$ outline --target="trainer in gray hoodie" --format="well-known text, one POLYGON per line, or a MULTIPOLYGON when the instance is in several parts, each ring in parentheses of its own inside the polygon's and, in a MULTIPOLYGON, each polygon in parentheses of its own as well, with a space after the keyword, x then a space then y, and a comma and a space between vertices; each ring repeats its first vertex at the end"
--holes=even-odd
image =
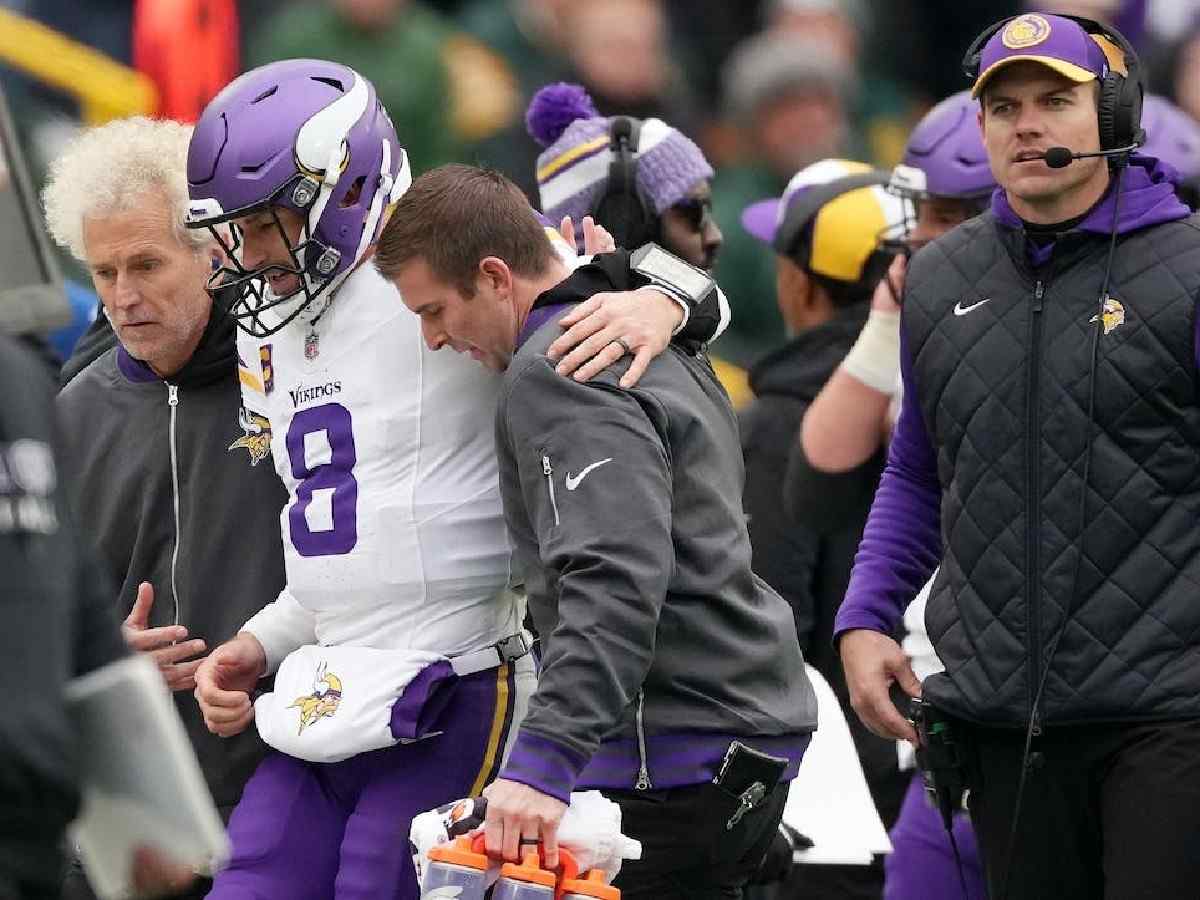
POLYGON ((551 850, 560 806, 574 789, 601 788, 626 809, 626 830, 647 844, 643 861, 629 870, 627 884, 642 890, 670 864, 738 888, 757 866, 781 813, 787 785, 816 726, 816 701, 805 674, 790 607, 750 569, 750 549, 741 501, 743 470, 737 424, 727 396, 702 354, 689 354, 675 344, 651 362, 635 388, 620 386, 628 364, 619 363, 586 384, 561 376, 545 354, 568 307, 603 292, 627 289, 628 265, 623 252, 600 256, 571 274, 552 254, 540 227, 523 228, 516 189, 497 173, 446 166, 420 177, 402 199, 381 241, 378 268, 399 287, 407 306, 422 316, 425 339, 435 350, 449 345, 506 374, 495 421, 502 497, 517 563, 525 577, 531 612, 544 645, 538 687, 500 780, 489 791, 488 849, 502 842, 495 815, 503 816, 503 852, 539 834, 551 850), (682 840, 688 853, 669 853, 662 843, 679 830, 649 826, 649 810, 629 811, 643 798, 674 805, 691 797, 667 789, 706 785, 710 791, 735 740, 783 761, 776 780, 753 798, 707 794, 693 807, 677 806, 691 827, 682 840), (728 844, 701 862, 694 852, 719 838, 728 844))

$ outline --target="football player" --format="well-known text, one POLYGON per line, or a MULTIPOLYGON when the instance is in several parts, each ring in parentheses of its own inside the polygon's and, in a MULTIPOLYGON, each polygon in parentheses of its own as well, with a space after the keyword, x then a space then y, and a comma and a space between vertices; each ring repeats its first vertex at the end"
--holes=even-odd
MULTIPOLYGON (((234 638, 213 652, 197 674, 197 695, 211 730, 227 736, 255 723, 273 749, 250 781, 228 827, 234 850, 231 865, 217 876, 211 898, 415 898, 419 895, 406 838, 413 815, 479 791, 494 777, 535 681, 522 598, 509 588, 510 566, 491 427, 498 383, 465 357, 429 352, 398 294, 366 261, 393 205, 412 181, 407 158, 371 84, 344 65, 293 59, 252 70, 215 97, 195 127, 189 154, 190 226, 213 229, 229 260, 212 278, 213 294, 237 321, 247 435, 269 442, 274 465, 291 495, 281 517, 288 586, 234 638), (251 704, 260 677, 273 673, 275 689, 251 704)), ((648 361, 675 332, 692 341, 698 328, 713 331, 726 315, 688 310, 686 291, 666 285, 624 297, 597 322, 578 321, 564 337, 607 359, 635 350, 648 361)))

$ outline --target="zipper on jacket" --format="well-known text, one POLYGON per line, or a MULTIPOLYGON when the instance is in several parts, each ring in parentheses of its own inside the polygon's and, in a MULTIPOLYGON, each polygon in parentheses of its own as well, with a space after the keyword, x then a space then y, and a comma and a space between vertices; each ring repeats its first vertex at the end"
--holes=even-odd
POLYGON ((180 541, 180 511, 178 465, 178 457, 176 445, 176 431, 177 409, 179 401, 178 386, 167 382, 168 394, 168 404, 170 408, 169 429, 169 443, 173 496, 173 507, 175 534, 174 546, 172 551, 170 576, 172 597, 174 605, 174 624, 179 626, 181 619, 181 612, 176 582, 176 573, 180 541))
POLYGON ((1030 318, 1030 344, 1031 352, 1028 385, 1027 414, 1027 530, 1026 621, 1029 645, 1028 656, 1029 675, 1027 688, 1030 717, 1038 715, 1034 705, 1040 680, 1041 654, 1039 601, 1040 471, 1039 408, 1039 394, 1042 317, 1045 283, 1039 279, 1036 283, 1030 318))
POLYGON ((644 724, 644 690, 638 690, 638 702, 636 714, 636 730, 638 743, 640 767, 637 780, 634 786, 635 790, 641 791, 650 790, 653 786, 648 770, 648 761, 646 747, 644 724))
POLYGON ((541 457, 543 472, 546 478, 549 491, 549 496, 554 516, 554 521, 556 526, 560 525, 560 520, 559 511, 557 505, 553 477, 553 471, 548 454, 541 457))

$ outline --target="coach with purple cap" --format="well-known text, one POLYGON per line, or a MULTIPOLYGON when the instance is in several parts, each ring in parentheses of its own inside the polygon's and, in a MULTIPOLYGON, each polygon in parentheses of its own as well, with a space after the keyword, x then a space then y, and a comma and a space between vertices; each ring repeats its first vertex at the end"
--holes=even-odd
MULTIPOLYGON (((1139 152, 1143 87, 1136 53, 1116 30, 1067 16, 1026 14, 996 23, 979 37, 963 61, 981 105, 979 124, 997 189, 988 210, 915 253, 906 277, 901 325, 902 410, 835 631, 855 709, 875 732, 916 742, 917 734, 887 694, 893 682, 923 701, 940 737, 953 740, 993 898, 1193 897, 1200 874, 1200 662, 1200 533, 1194 522, 1200 506, 1197 299, 1200 294, 1200 225, 1174 194, 1174 170, 1139 152), (945 670, 919 682, 890 632, 940 560, 925 615, 929 636, 945 670)), ((962 791, 947 791, 948 809, 963 800, 962 791)))

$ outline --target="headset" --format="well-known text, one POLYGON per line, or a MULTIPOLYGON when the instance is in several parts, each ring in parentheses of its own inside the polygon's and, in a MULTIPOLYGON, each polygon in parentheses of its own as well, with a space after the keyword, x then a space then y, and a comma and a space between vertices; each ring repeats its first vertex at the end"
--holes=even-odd
POLYGON ((633 250, 657 238, 659 218, 647 204, 637 186, 638 164, 636 154, 640 145, 641 121, 625 116, 615 116, 611 122, 609 134, 612 157, 604 192, 596 203, 593 215, 595 221, 609 231, 618 247, 633 250))
MULTIPOLYGON (((1137 53, 1125 37, 1114 28, 1083 17, 1055 14, 1059 17, 1076 22, 1090 35, 1096 35, 1106 39, 1122 52, 1128 76, 1123 76, 1110 65, 1100 84, 1098 107, 1100 145, 1103 150, 1128 153, 1131 145, 1141 145, 1144 141, 1144 133, 1140 125, 1145 88, 1143 72, 1137 53)), ((1016 16, 999 21, 983 31, 973 42, 965 53, 962 63, 963 71, 973 83, 979 76, 983 47, 1016 16)))
MULTIPOLYGON (((1026 732, 1011 827, 998 900, 1006 900, 1010 874, 1013 867, 1019 822, 1034 734, 1041 734, 1040 707, 1045 686, 1058 646, 1076 606, 1080 564, 1083 557, 1089 481, 1095 430, 1094 415, 1099 338, 1102 332, 1104 308, 1108 293, 1117 239, 1124 174, 1131 152, 1144 143, 1145 135, 1140 123, 1145 88, 1139 58, 1129 41, 1116 29, 1083 17, 1058 15, 1078 23, 1088 35, 1103 37, 1123 53, 1127 76, 1123 76, 1110 65, 1101 83, 1098 105, 1099 136, 1102 149, 1099 153, 1075 154, 1067 148, 1053 148, 1045 154, 1047 166, 1061 168, 1077 158, 1088 156, 1106 156, 1115 172, 1114 205, 1105 270, 1097 303, 1098 309, 1092 341, 1088 382, 1088 420, 1079 511, 1078 546, 1073 568, 1072 585, 1059 627, 1051 639, 1033 700, 1026 732)), ((978 78, 983 46, 1015 17, 1010 17, 991 26, 979 35, 968 49, 962 62, 964 73, 973 81, 978 78)))

